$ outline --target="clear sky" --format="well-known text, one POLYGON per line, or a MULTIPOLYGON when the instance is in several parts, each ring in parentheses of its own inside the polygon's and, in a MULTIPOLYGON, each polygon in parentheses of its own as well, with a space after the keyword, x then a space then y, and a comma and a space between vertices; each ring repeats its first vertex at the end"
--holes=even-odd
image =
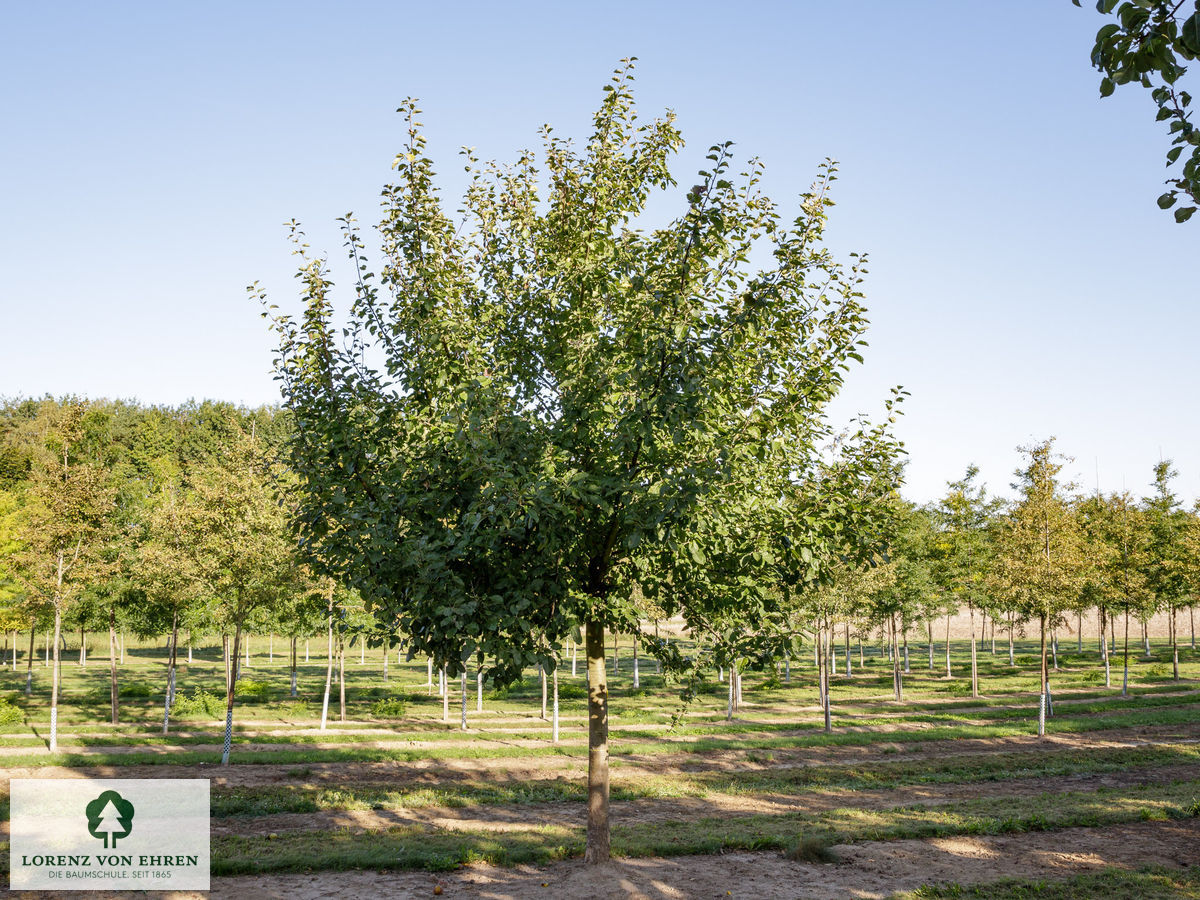
POLYGON ((688 143, 675 172, 685 188, 710 144, 727 139, 766 162, 768 191, 789 213, 826 155, 841 161, 829 239, 837 252, 869 252, 870 348, 837 411, 876 411, 893 383, 913 393, 899 431, 910 452, 908 497, 931 500, 973 460, 993 491, 1007 491, 1019 446, 1055 434, 1082 486, 1145 491, 1159 453, 1175 460, 1182 495, 1200 496, 1198 249, 1200 218, 1182 227, 1156 208, 1168 143, 1147 92, 1130 87, 1101 102, 1088 56, 1101 16, 1064 0, 746 3, 363 3, 8 3, 0 43, 0 395, 74 394, 170 403, 210 397, 254 405, 279 399, 270 375, 272 339, 243 287, 259 279, 281 306, 297 299, 283 221, 301 219, 314 247, 340 260, 334 219, 350 210, 370 224, 403 131, 394 110, 406 95, 421 98, 429 144, 452 200, 459 185, 457 148, 471 144, 483 158, 511 159, 544 122, 582 139, 609 73, 623 56, 639 56, 638 101, 644 116, 672 107, 688 143))

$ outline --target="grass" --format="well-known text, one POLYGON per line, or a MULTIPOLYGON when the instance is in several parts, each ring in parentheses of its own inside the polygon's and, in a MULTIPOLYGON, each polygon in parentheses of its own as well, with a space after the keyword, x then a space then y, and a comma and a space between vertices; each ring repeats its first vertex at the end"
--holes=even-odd
POLYGON ((954 884, 921 887, 917 891, 895 894, 890 900, 1092 900, 1102 897, 1106 900, 1200 900, 1200 869, 1193 867, 1182 870, 1167 870, 1159 868, 1149 868, 1134 872, 1114 869, 1057 880, 1026 880, 1010 879, 973 886, 954 884))
MULTIPOLYGON (((843 808, 815 813, 732 816, 665 821, 612 828, 613 853, 633 857, 671 857, 737 850, 773 850, 788 854, 806 841, 827 845, 867 841, 1057 830, 1061 828, 1110 825, 1185 817, 1187 806, 1200 791, 1200 780, 1165 785, 1026 798, 991 798, 930 807, 919 806, 874 810, 843 808)), ((582 854, 583 829, 557 826, 543 826, 494 832, 402 826, 368 832, 293 832, 271 836, 217 836, 213 838, 213 874, 324 870, 425 868, 436 871, 478 861, 496 865, 539 864, 582 854)))

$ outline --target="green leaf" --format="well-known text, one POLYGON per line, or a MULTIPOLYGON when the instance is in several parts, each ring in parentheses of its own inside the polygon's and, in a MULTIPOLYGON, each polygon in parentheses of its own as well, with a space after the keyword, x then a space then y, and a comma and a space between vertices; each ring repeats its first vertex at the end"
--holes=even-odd
POLYGON ((1115 88, 1112 79, 1106 77, 1102 79, 1100 86, 1100 94, 1102 98, 1110 96, 1114 91, 1115 88))
POLYGON ((1186 49, 1192 53, 1200 53, 1200 13, 1193 13, 1182 25, 1180 33, 1180 42, 1186 49))
POLYGON ((1185 223, 1196 211, 1197 207, 1193 206, 1189 207, 1183 207, 1176 210, 1174 215, 1177 223, 1185 223))
POLYGON ((1174 192, 1168 192, 1163 194, 1158 198, 1157 203, 1160 209, 1167 209, 1174 205, 1176 201, 1176 197, 1174 192))

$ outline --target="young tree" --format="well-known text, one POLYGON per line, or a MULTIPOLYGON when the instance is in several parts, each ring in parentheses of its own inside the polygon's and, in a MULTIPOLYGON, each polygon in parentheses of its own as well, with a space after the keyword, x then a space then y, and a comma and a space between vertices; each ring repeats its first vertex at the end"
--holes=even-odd
POLYGON ((608 715, 604 633, 634 631, 637 613, 628 601, 635 580, 653 595, 657 573, 638 562, 669 548, 678 567, 706 565, 702 549, 682 528, 706 493, 743 479, 747 467, 812 445, 824 432, 824 408, 840 387, 847 361, 857 357, 865 322, 860 291, 861 259, 843 267, 821 244, 833 167, 827 166, 790 225, 760 192, 758 163, 734 174, 729 143, 715 147, 674 222, 648 230, 640 219, 652 192, 675 186, 667 164, 683 142, 671 116, 643 124, 636 118, 630 61, 614 75, 582 151, 545 129, 545 185, 530 153, 510 167, 481 164, 467 151, 468 186, 459 224, 442 212, 414 101, 405 102, 409 141, 394 163, 399 180, 383 189, 383 267, 373 276, 353 218, 343 220, 356 283, 342 344, 334 319, 329 275, 323 260, 311 258, 297 228, 305 309, 302 319, 275 316, 283 394, 297 421, 289 457, 301 480, 299 531, 313 562, 358 588, 371 603, 394 610, 417 651, 433 655, 451 677, 482 655, 497 679, 513 678, 525 664, 552 668, 574 623, 583 624, 589 679, 588 862, 608 860, 608 715), (749 265, 756 246, 766 243, 772 265, 757 273, 749 265))
POLYGON ((1187 515, 1169 484, 1177 474, 1171 467, 1170 459, 1154 465, 1154 495, 1143 501, 1150 537, 1145 568, 1146 583, 1156 599, 1158 609, 1168 614, 1169 636, 1172 654, 1174 680, 1179 681, 1179 670, 1177 633, 1177 608, 1188 594, 1185 536, 1187 528, 1187 515))
POLYGON ((999 501, 988 499, 985 486, 976 484, 979 468, 970 464, 961 480, 947 482, 949 492, 938 504, 936 514, 940 530, 935 543, 938 552, 935 576, 941 585, 961 603, 965 602, 969 611, 971 638, 971 675, 972 697, 979 697, 975 613, 980 601, 983 576, 987 568, 991 547, 988 537, 988 528, 999 509, 999 501))
POLYGON ((1052 439, 1020 449, 1027 457, 1026 466, 1015 473, 1019 480, 1013 487, 1020 492, 1020 498, 1008 512, 998 536, 997 572, 1001 589, 1013 605, 1040 623, 1041 697, 1039 706, 1038 737, 1045 735, 1045 717, 1051 701, 1047 663, 1047 631, 1058 626, 1063 611, 1078 597, 1085 576, 1079 524, 1063 491, 1070 488, 1058 480, 1065 459, 1054 453, 1052 439))
POLYGON ((286 524, 286 512, 279 502, 275 480, 283 476, 263 457, 263 447, 251 436, 235 431, 229 444, 217 460, 196 470, 191 484, 195 494, 192 518, 194 533, 192 539, 196 567, 203 582, 212 590, 217 602, 216 612, 224 627, 233 629, 229 676, 226 686, 226 709, 225 732, 221 765, 228 765, 231 746, 234 700, 239 671, 239 653, 245 623, 255 610, 276 602, 294 585, 295 564, 286 524))
POLYGON ((53 655, 49 751, 57 752, 57 712, 60 677, 60 642, 63 617, 90 582, 99 581, 106 573, 102 548, 111 531, 115 492, 106 471, 92 461, 87 451, 86 417, 89 409, 82 401, 67 399, 60 404, 44 401, 32 439, 35 449, 35 460, 28 492, 29 504, 24 530, 25 543, 18 557, 18 569, 28 590, 53 609, 53 655))

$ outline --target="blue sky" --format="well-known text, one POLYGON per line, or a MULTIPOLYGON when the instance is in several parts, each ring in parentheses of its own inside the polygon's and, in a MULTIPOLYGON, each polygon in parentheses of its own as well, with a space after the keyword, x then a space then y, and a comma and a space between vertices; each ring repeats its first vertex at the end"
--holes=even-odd
POLYGON ((0 394, 118 396, 167 403, 209 397, 255 404, 278 399, 270 373, 272 339, 243 287, 259 279, 279 305, 294 304, 296 293, 283 221, 301 219, 313 246, 339 260, 335 218, 351 210, 369 225, 403 131, 395 109, 406 95, 421 97, 424 124, 450 200, 459 186, 457 148, 471 144, 483 158, 511 159, 544 122, 582 138, 609 72, 623 56, 639 56, 637 100, 644 116, 672 107, 688 143, 674 171, 685 188, 710 144, 725 140, 766 162, 768 191, 789 211, 827 155, 841 162, 829 238, 835 250, 869 252, 870 347, 836 411, 876 411, 893 383, 912 392, 899 431, 910 452, 908 496, 929 500, 974 460, 992 489, 1005 492, 1019 458, 1016 447, 1054 434, 1083 486, 1144 492, 1159 454, 1175 459, 1182 495, 1200 496, 1200 429, 1193 397, 1200 373, 1195 265, 1200 225, 1177 226, 1156 208, 1167 141, 1146 92, 1130 87, 1101 102, 1088 55, 1101 16, 1063 0, 798 3, 703 4, 407 3, 11 4, 0 44, 0 107, 6 138, 0 145, 0 394))

